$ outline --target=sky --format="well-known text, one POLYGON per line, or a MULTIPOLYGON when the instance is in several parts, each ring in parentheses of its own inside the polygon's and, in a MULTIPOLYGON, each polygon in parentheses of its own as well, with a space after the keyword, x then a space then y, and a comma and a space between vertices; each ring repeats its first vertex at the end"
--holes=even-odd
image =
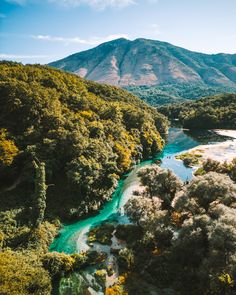
POLYGON ((39 63, 44 64, 64 57, 77 52, 89 49, 107 41, 122 37, 132 40, 139 38, 145 38, 164 41, 195 51, 207 53, 236 53, 236 0, 0 0, 0 59, 14 60, 26 63, 39 63))

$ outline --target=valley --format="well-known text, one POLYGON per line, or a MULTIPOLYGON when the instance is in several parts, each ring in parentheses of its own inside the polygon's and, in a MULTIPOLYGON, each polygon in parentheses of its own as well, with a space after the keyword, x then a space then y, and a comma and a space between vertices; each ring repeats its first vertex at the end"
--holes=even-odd
POLYGON ((236 34, 236 0, 174 0, 0 0, 0 239, 0 295, 236 295, 236 34))
MULTIPOLYGON (((205 145, 201 146, 201 143, 207 144, 207 137, 210 142, 209 146, 212 150, 216 149, 219 145, 229 145, 230 140, 227 141, 227 137, 235 131, 225 131, 197 131, 193 132, 176 128, 170 128, 168 138, 168 142, 164 150, 161 154, 157 154, 154 159, 142 162, 133 169, 124 179, 120 181, 118 187, 114 193, 111 201, 105 205, 103 209, 96 216, 83 220, 71 225, 65 225, 60 232, 59 237, 55 239, 50 248, 51 251, 64 252, 70 254, 75 253, 81 253, 94 250, 101 252, 106 253, 107 257, 103 267, 108 268, 110 260, 113 260, 112 268, 114 268, 115 276, 113 279, 110 275, 106 275, 106 279, 101 285, 96 279, 95 273, 102 267, 100 266, 85 270, 76 274, 72 274, 67 278, 61 280, 60 286, 58 291, 60 295, 76 292, 85 294, 87 289, 92 294, 103 294, 104 282, 107 289, 110 285, 105 282, 112 282, 111 286, 116 284, 121 285, 119 281, 119 275, 123 275, 119 271, 116 255, 112 254, 115 249, 121 249, 127 247, 125 242, 120 243, 117 239, 110 245, 104 246, 98 242, 92 243, 88 241, 88 234, 90 230, 103 224, 113 224, 115 229, 120 224, 131 224, 124 212, 124 206, 132 196, 134 191, 140 190, 141 186, 138 175, 139 171, 146 167, 156 166, 157 160, 161 160, 160 167, 171 170, 183 181, 190 181, 196 168, 187 167, 181 162, 176 159, 177 155, 197 149, 201 149, 208 146, 205 145), (80 289, 77 282, 80 279, 80 289), (214 134, 214 141, 212 141, 212 134, 214 134), (218 144, 217 141, 224 141, 218 144), (219 132, 219 136, 216 135, 219 132)), ((229 155, 226 149, 222 157, 227 158, 229 155)), ((213 159, 214 155, 209 154, 207 159, 213 159)))
POLYGON ((182 295, 188 295, 189 287, 193 295, 205 290, 205 285, 201 285, 202 274, 213 294, 224 289, 230 294, 233 289, 235 236, 233 228, 235 223, 234 205, 236 194, 235 179, 235 142, 228 138, 234 136, 235 122, 235 94, 223 94, 194 101, 154 108, 127 91, 116 87, 85 80, 73 74, 38 65, 26 65, 10 62, 1 62, 0 102, 3 107, 0 111, 0 177, 0 197, 2 206, 0 217, 0 271, 3 294, 20 295, 28 294, 33 287, 35 294, 85 295, 90 294, 130 294, 141 295, 145 292, 159 294, 178 292, 182 295), (228 236, 232 237, 229 244, 219 249, 217 236, 224 244, 228 236), (169 128, 167 117, 179 126, 169 128), (193 253, 191 263, 185 264, 189 256, 188 248, 193 253), (180 283, 183 275, 188 277, 188 284, 180 283), (214 282, 206 278, 210 272, 214 282), (222 261, 219 255, 223 255, 228 258, 222 261), (21 282, 16 292, 16 283, 21 282), (166 268, 162 277, 162 272, 161 268, 166 268), (17 267, 20 260, 21 270, 17 267), (193 272, 194 282, 190 279, 193 272), (187 276, 184 268, 189 270, 187 276), (197 244, 201 251, 199 255, 197 244))

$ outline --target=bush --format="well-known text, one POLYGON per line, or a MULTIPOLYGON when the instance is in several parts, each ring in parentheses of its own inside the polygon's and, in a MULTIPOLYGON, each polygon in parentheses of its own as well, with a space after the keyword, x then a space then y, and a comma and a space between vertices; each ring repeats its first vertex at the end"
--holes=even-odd
POLYGON ((54 278, 59 278, 63 276, 67 273, 71 271, 72 271, 75 262, 74 258, 66 254, 62 253, 52 252, 53 253, 48 253, 43 256, 42 258, 42 262, 45 269, 49 271, 50 275, 54 278))

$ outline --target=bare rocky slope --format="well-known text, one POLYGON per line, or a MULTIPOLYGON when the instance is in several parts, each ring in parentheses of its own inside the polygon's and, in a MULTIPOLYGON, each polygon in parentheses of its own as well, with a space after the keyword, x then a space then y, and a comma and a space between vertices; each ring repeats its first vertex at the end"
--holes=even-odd
POLYGON ((215 87, 236 87, 236 54, 217 54, 211 55, 194 52, 163 42, 145 39, 137 39, 133 41, 127 40, 122 38, 105 43, 86 51, 77 53, 60 60, 50 63, 51 66, 71 72, 87 79, 109 84, 123 87, 130 86, 148 86, 168 84, 188 83, 193 84, 202 84, 215 87))

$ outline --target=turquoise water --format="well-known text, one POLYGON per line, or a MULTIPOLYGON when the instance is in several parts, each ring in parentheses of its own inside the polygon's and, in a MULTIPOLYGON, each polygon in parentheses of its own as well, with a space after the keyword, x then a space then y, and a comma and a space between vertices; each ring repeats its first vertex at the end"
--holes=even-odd
POLYGON ((157 155, 154 159, 143 162, 135 166, 131 173, 129 173, 126 179, 120 180, 117 188, 112 197, 111 201, 107 202, 97 215, 82 220, 70 225, 64 225, 60 232, 60 235, 52 242, 50 249, 51 251, 64 252, 69 254, 88 250, 89 248, 86 242, 87 240, 87 234, 90 228, 112 218, 116 220, 120 223, 125 222, 126 218, 122 214, 122 209, 124 205, 130 197, 138 184, 138 180, 137 173, 140 168, 145 166, 150 165, 158 159, 162 160, 161 167, 170 169, 184 181, 192 179, 193 169, 185 167, 182 162, 175 159, 175 156, 179 153, 197 146, 203 142, 206 143, 206 137, 209 137, 209 134, 189 134, 178 128, 170 128, 168 137, 168 141, 162 153, 157 155))

